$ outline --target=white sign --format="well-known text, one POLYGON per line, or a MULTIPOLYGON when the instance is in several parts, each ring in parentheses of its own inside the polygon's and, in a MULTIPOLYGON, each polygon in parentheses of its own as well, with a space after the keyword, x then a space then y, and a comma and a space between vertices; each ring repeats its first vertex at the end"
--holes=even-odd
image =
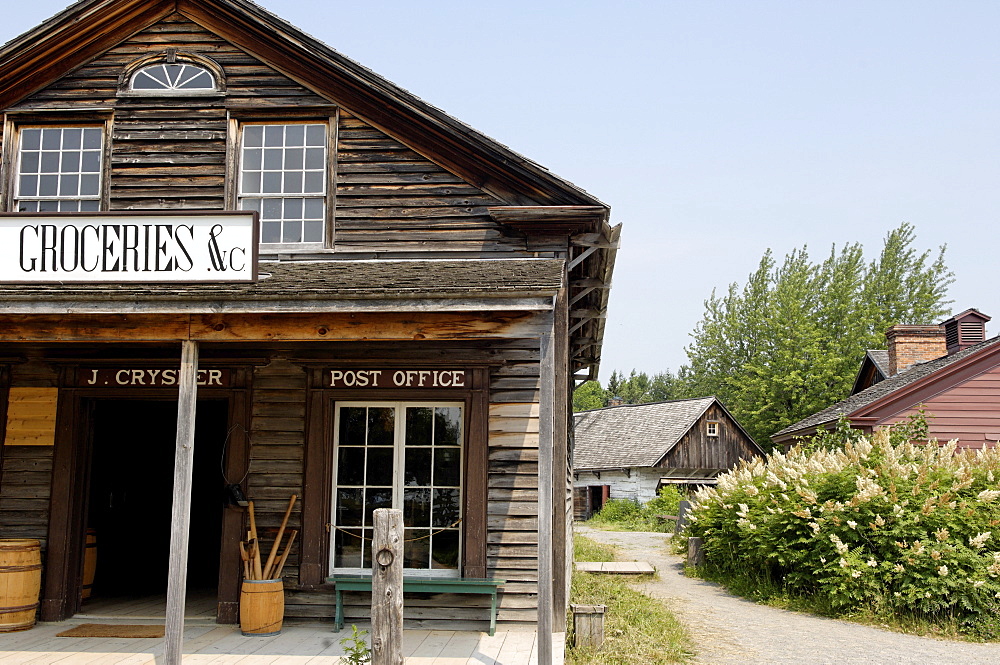
POLYGON ((257 212, 184 211, 176 213, 93 213, 43 214, 19 213, 0 215, 0 282, 208 282, 255 281, 257 273, 257 212))

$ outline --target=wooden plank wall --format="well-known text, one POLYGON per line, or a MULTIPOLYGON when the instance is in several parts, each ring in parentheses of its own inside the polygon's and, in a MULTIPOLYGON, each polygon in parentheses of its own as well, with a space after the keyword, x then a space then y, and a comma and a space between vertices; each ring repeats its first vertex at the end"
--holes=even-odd
POLYGON ((742 459, 749 459, 760 454, 751 444, 748 439, 718 404, 713 404, 656 467, 678 469, 731 469, 742 459), (720 431, 718 437, 709 437, 706 433, 706 425, 708 421, 720 422, 720 431))
MULTIPOLYGON (((0 489, 0 538, 31 538, 41 540, 43 552, 47 543, 54 446, 50 445, 44 446, 30 445, 26 446, 4 446, 2 460, 3 468, 0 489)), ((57 376, 50 368, 38 363, 27 363, 12 366, 11 371, 11 386, 16 387, 38 387, 51 388, 56 386, 57 376)))
MULTIPOLYGON (((952 440, 958 440, 960 447, 978 448, 997 445, 1000 440, 1000 367, 995 367, 983 373, 928 399, 922 404, 927 417, 930 436, 943 443, 952 440)), ((879 426, 906 420, 909 416, 917 414, 919 408, 912 408, 879 422, 879 426)))
MULTIPOLYGON (((88 108, 114 108, 110 177, 110 205, 113 210, 226 209, 227 109, 250 114, 255 110, 330 108, 332 101, 320 97, 189 20, 176 15, 141 32, 21 103, 17 109, 88 108), (167 47, 208 56, 225 69, 227 88, 225 97, 117 97, 118 77, 127 65, 142 57, 162 53, 167 47)), ((525 239, 502 235, 499 225, 490 219, 485 207, 502 203, 345 111, 340 114, 336 159, 335 236, 338 250, 353 252, 525 252, 525 239)))

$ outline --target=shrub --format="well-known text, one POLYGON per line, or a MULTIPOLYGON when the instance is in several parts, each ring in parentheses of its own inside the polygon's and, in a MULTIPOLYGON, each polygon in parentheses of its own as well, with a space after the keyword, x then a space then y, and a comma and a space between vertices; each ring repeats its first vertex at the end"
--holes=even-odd
POLYGON ((707 566, 726 576, 764 580, 794 595, 815 597, 837 614, 867 609, 893 615, 958 621, 961 631, 983 637, 996 637, 996 622, 984 620, 1000 609, 1000 450, 957 451, 954 445, 893 443, 885 430, 868 439, 845 442, 843 449, 793 450, 785 456, 777 452, 745 464, 720 478, 717 486, 696 493, 686 535, 703 537, 707 566))
POLYGON ((679 509, 679 502, 683 497, 675 487, 663 487, 655 498, 645 504, 629 499, 612 499, 606 502, 601 510, 591 518, 594 522, 619 529, 637 531, 673 531, 674 522, 667 522, 657 517, 665 514, 676 515, 679 509))

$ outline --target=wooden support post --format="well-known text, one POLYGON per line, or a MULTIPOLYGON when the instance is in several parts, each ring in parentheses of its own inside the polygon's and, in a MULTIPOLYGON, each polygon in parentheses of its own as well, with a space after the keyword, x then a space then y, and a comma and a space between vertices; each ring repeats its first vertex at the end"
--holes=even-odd
POLYGON ((197 393, 198 342, 185 340, 182 344, 175 453, 168 582, 164 651, 164 665, 181 665, 184 622, 193 463, 194 459, 194 442, 197 393))
POLYGON ((538 492, 538 610, 537 640, 538 648, 538 665, 552 665, 553 611, 553 504, 551 488, 553 469, 553 454, 555 375, 552 322, 550 317, 549 331, 540 337, 540 378, 538 492))
POLYGON ((402 511, 398 509, 375 509, 374 514, 374 528, 372 548, 372 593, 371 628, 372 665, 403 665, 402 645, 403 617, 403 528, 402 511))
POLYGON ((675 534, 679 534, 686 526, 688 519, 688 515, 690 508, 690 501, 682 500, 679 503, 678 514, 674 530, 675 534))
POLYGON ((689 566, 696 567, 704 564, 704 556, 703 539, 699 537, 688 537, 687 565, 689 566))

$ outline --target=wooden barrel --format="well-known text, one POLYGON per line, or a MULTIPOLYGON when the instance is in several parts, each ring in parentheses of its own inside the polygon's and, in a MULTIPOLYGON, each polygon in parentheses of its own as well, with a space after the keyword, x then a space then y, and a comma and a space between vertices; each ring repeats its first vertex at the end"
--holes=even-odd
POLYGON ((34 626, 40 590, 41 568, 40 541, 27 539, 0 540, 0 632, 9 632, 29 629, 34 626))
POLYGON ((270 636, 279 634, 282 626, 284 607, 283 579, 267 580, 249 580, 245 579, 242 586, 240 601, 240 620, 241 630, 244 635, 270 636))
POLYGON ((96 572, 97 554, 97 540, 96 529, 88 528, 86 534, 82 591, 81 596, 84 600, 91 597, 96 572))

